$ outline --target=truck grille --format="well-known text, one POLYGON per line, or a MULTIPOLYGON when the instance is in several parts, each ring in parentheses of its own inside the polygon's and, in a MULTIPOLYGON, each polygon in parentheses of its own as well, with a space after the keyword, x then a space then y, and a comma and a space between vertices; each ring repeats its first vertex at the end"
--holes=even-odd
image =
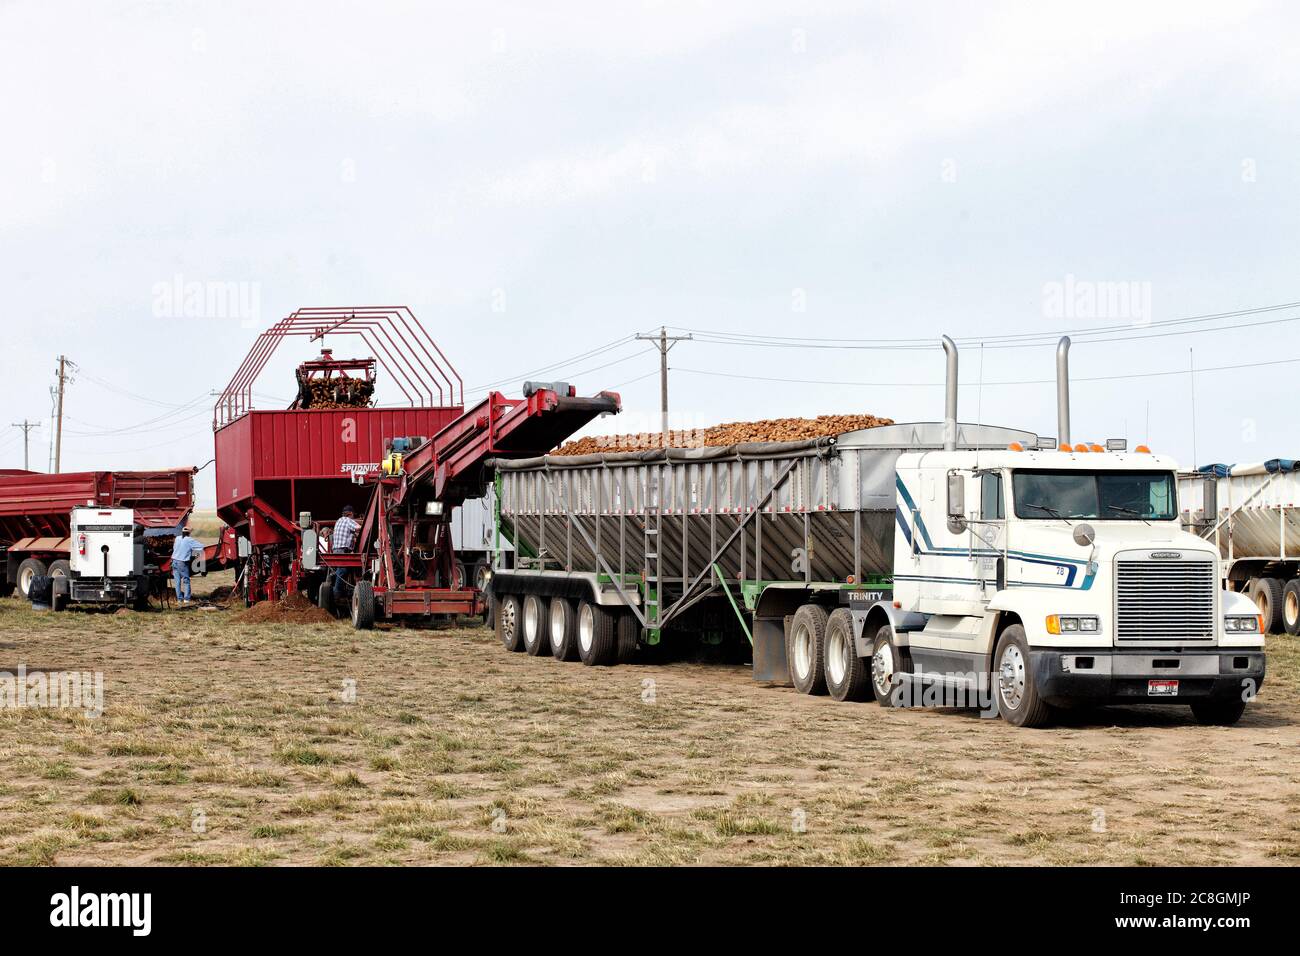
POLYGON ((1117 561, 1117 602, 1116 635, 1120 641, 1211 641, 1214 635, 1215 589, 1214 561, 1148 561, 1117 561))

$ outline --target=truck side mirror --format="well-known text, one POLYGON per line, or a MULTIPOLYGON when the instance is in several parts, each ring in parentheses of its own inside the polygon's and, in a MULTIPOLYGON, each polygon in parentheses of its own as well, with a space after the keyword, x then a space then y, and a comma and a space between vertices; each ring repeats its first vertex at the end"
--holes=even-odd
POLYGON ((1214 525, 1218 519, 1218 510, 1217 499, 1218 481, 1216 476, 1208 475, 1205 480, 1204 485, 1202 520, 1209 525, 1214 525))
POLYGON ((947 525, 950 532, 955 534, 964 531, 967 525, 965 515, 964 493, 965 483, 964 477, 960 473, 954 472, 949 472, 947 486, 947 525))

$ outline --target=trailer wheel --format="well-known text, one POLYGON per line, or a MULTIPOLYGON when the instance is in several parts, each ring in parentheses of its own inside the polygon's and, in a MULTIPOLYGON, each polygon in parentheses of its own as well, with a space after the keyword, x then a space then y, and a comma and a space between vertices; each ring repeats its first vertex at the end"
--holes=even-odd
POLYGON ((48 568, 46 573, 52 578, 70 578, 72 573, 69 560, 59 559, 49 563, 48 568))
POLYGON ((1243 700, 1207 700, 1195 701, 1190 705, 1193 715, 1198 724, 1209 726, 1228 726, 1235 725, 1243 715, 1246 704, 1243 700))
POLYGON ((527 594, 523 601, 522 634, 525 652, 532 656, 544 655, 550 651, 550 643, 547 635, 548 616, 546 608, 541 597, 533 594, 527 594))
POLYGON ((522 609, 520 596, 514 595, 498 595, 496 599, 496 617, 495 624, 497 637, 508 651, 517 652, 524 650, 521 626, 522 609))
POLYGON ((787 639, 787 659, 793 684, 799 692, 811 695, 825 695, 827 691, 824 670, 824 646, 825 630, 829 615, 825 609, 817 605, 808 604, 800 607, 793 617, 787 639))
POLYGON ((351 607, 351 617, 354 628, 358 630, 369 630, 373 628, 375 620, 375 596, 372 582, 366 581, 358 581, 353 588, 351 607))
POLYGON ((562 661, 574 661, 578 659, 575 606, 569 600, 558 596, 552 598, 549 605, 548 630, 551 652, 555 659, 562 661))
POLYGON ((868 662, 858 657, 853 634, 853 614, 846 608, 839 608, 830 614, 826 626, 824 648, 824 669, 826 686, 831 697, 838 701, 864 701, 871 695, 871 675, 868 662))
POLYGON ((67 610, 70 599, 70 578, 66 575, 50 576, 51 596, 50 604, 53 611, 60 612, 67 610))
POLYGON ((1300 578, 1290 580, 1285 586, 1282 604, 1283 625, 1287 634, 1293 636, 1300 635, 1300 578))
POLYGON ((583 599, 579 604, 577 614, 577 628, 579 657, 586 666, 607 666, 617 663, 617 624, 615 615, 604 608, 583 599))
POLYGON ((1005 629, 998 641, 994 659, 994 679, 1000 713, 1004 720, 1016 727, 1043 727, 1051 721, 1052 708, 1039 697, 1033 676, 1029 653, 1023 627, 1017 623, 1005 629))
POLYGON ((1255 603, 1264 619, 1264 634, 1280 634, 1283 629, 1282 613, 1283 593, 1283 583, 1280 579, 1268 577, 1254 579, 1250 591, 1250 596, 1255 603))
POLYGON ((16 585, 20 597, 25 600, 30 600, 30 593, 34 577, 47 575, 47 565, 39 559, 33 558, 27 558, 20 563, 17 570, 16 585))
POLYGON ((332 615, 335 613, 335 608, 333 594, 332 584, 328 577, 319 586, 317 594, 317 606, 321 609, 332 615))
POLYGON ((617 662, 621 664, 630 663, 634 661, 638 652, 640 624, 634 613, 629 609, 618 614, 617 629, 617 662))

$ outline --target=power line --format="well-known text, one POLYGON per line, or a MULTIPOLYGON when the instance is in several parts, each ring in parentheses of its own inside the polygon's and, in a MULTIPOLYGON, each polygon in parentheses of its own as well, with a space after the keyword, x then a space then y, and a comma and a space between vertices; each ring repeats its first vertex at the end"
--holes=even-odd
POLYGON ((536 376, 543 375, 576 363, 608 352, 632 341, 634 336, 628 335, 606 344, 571 357, 520 374, 509 376, 490 382, 468 388, 468 392, 485 392, 504 385, 516 383, 536 376))

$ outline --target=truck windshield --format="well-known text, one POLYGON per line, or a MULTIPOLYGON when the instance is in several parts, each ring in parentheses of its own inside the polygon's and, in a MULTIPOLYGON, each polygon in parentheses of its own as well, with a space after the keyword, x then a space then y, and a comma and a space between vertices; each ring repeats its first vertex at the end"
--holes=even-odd
POLYGON ((1104 520, 1171 520, 1177 515, 1172 473, 1155 471, 1150 472, 1018 470, 1013 475, 1014 510, 1018 518, 1036 519, 1085 518, 1104 520))

